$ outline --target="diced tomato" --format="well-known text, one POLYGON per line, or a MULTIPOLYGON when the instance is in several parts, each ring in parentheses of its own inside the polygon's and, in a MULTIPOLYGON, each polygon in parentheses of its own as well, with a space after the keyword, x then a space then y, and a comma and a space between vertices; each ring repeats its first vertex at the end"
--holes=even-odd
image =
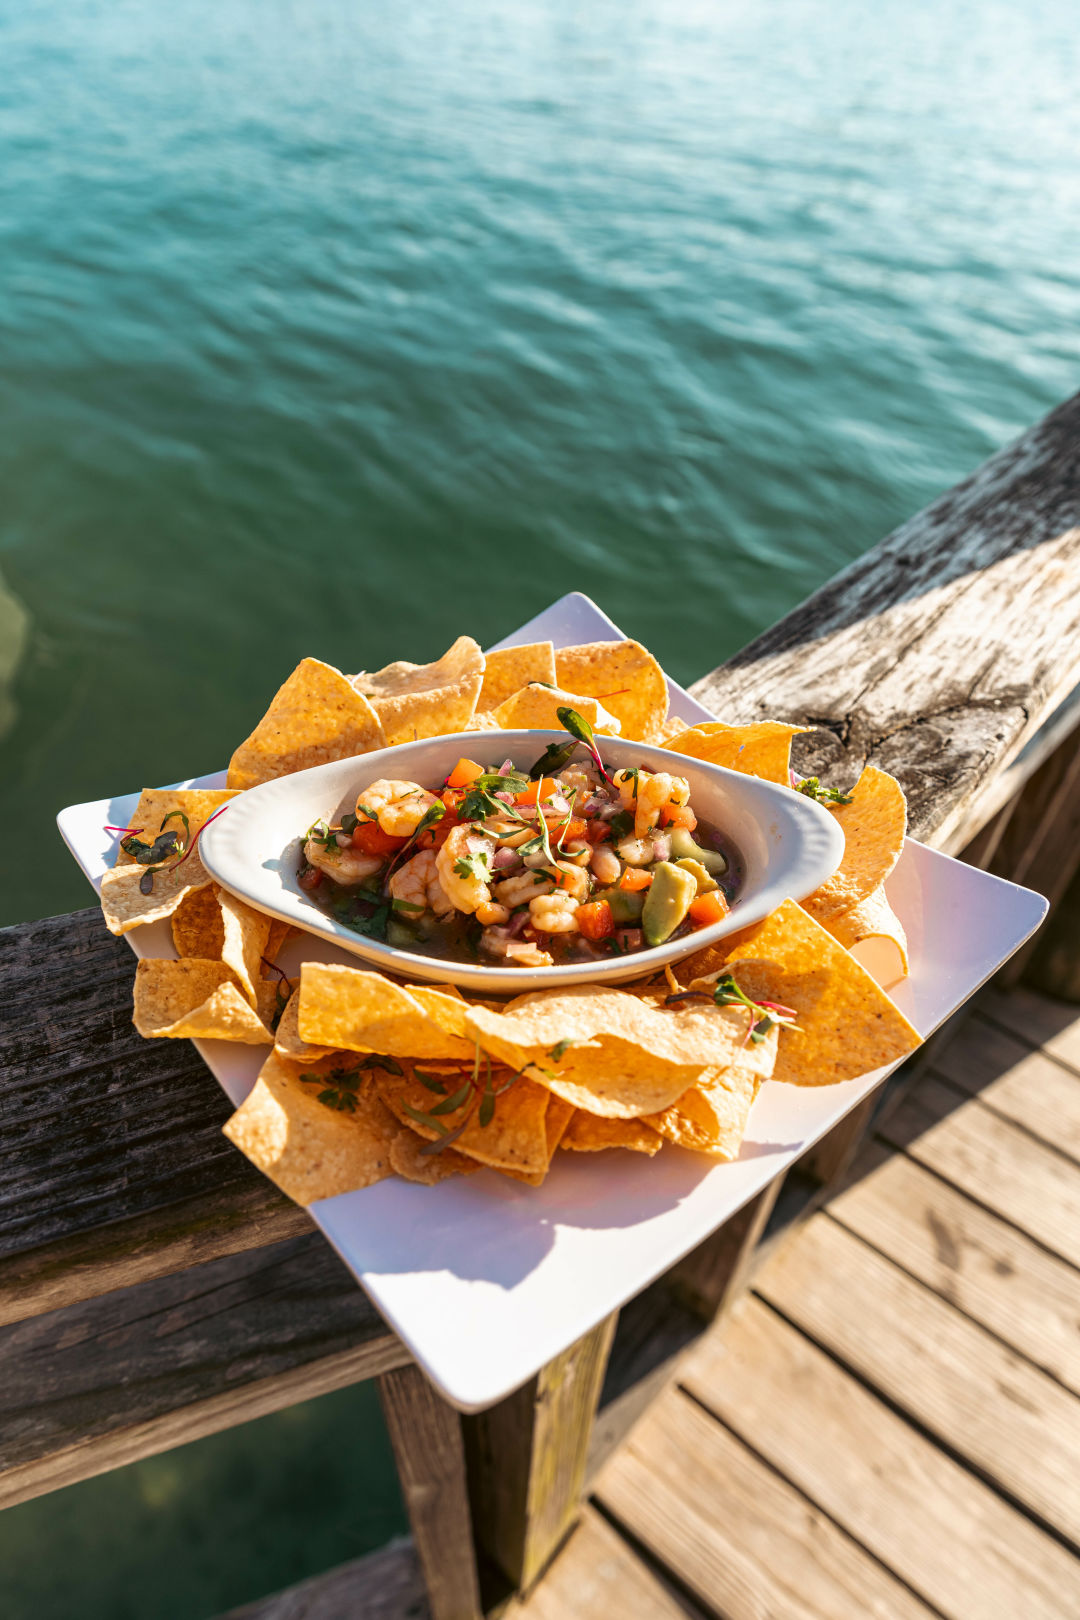
POLYGON ((298 881, 301 888, 308 892, 313 892, 321 885, 323 875, 316 867, 309 867, 299 876, 298 881))
POLYGON ((354 847, 369 855, 381 857, 395 852, 403 847, 407 842, 407 838, 389 835, 383 831, 376 821, 361 820, 351 835, 351 842, 354 847))
POLYGON ((527 788, 515 794, 515 801, 518 805, 529 806, 535 806, 539 800, 546 800, 556 794, 558 790, 555 781, 549 778, 543 778, 538 781, 530 783, 527 788))
POLYGON ((619 885, 622 889, 631 892, 639 891, 647 888, 652 884, 653 876, 651 872, 640 868, 627 867, 620 878, 619 885))
POLYGON ((718 889, 698 896, 691 902, 688 913, 689 917, 697 926, 702 927, 721 921, 729 912, 729 907, 722 892, 718 889))
POLYGON ((585 938, 595 941, 612 936, 615 931, 610 904, 604 900, 598 900, 580 906, 575 913, 579 931, 585 938))
POLYGON ((692 831, 697 827, 697 818, 689 805, 679 806, 666 805, 661 808, 659 815, 660 824, 664 826, 680 826, 692 831))
POLYGON ((609 841, 611 837, 611 831, 610 824, 597 818, 588 819, 585 835, 586 840, 593 844, 597 844, 609 841))
POLYGON ((462 757, 446 779, 446 786, 453 788, 464 788, 484 773, 483 767, 472 760, 462 757))
POLYGON ((630 952, 641 948, 643 943, 643 931, 638 928, 625 928, 617 931, 614 937, 617 944, 623 952, 630 952))
POLYGON ((579 840, 584 838, 588 829, 588 822, 581 818, 572 817, 567 823, 564 831, 560 833, 560 843, 565 845, 566 841, 579 840))

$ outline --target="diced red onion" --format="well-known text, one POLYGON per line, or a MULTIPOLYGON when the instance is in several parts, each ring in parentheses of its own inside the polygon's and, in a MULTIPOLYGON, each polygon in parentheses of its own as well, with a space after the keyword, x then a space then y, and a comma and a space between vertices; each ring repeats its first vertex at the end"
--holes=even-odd
POLYGON ((491 849, 491 843, 488 838, 478 835, 469 835, 466 840, 466 844, 469 852, 474 854, 483 853, 490 853, 491 849))
POLYGON ((652 849, 653 859, 657 861, 667 861, 671 854, 671 840, 670 835, 663 833, 654 835, 652 842, 652 849))
POLYGON ((498 791, 493 796, 505 803, 510 805, 514 804, 514 795, 507 791, 498 791))
POLYGON ((622 807, 620 802, 616 801, 609 801, 599 810, 599 818, 605 821, 610 821, 618 814, 622 807))
POLYGON ((496 774, 503 776, 514 770, 513 761, 509 758, 505 758, 496 774))
POLYGON ((532 917, 527 906, 512 914, 506 930, 510 937, 517 937, 529 923, 532 917))
POLYGON ((492 862, 492 867, 494 871, 507 872, 522 865, 521 859, 513 848, 504 847, 497 849, 492 862))
POLYGON ((570 811, 570 804, 564 797, 557 795, 552 797, 549 803, 551 809, 558 815, 567 815, 570 811))

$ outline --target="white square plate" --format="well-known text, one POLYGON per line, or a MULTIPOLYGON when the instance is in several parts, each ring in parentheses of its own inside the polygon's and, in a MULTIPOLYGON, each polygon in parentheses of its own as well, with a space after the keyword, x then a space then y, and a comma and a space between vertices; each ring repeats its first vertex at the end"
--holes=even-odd
MULTIPOLYGON (((738 1161, 724 1165, 669 1146, 652 1162, 623 1151, 597 1155, 558 1154, 543 1187, 529 1188, 487 1171, 430 1188, 392 1179, 311 1206, 314 1219, 442 1394, 461 1410, 479 1410, 499 1400, 699 1243, 790 1164, 891 1072, 887 1066, 840 1085, 809 1089, 768 1082, 754 1107, 738 1161)), ((948 1017, 1032 934, 1047 910, 1044 898, 909 841, 888 885, 889 898, 908 934, 912 975, 890 993, 924 1037, 948 1017)), ((115 844, 103 826, 126 826, 138 793, 69 807, 57 818, 62 835, 95 889, 114 858, 115 844)), ((549 638, 559 645, 620 638, 622 633, 587 597, 573 592, 499 643, 500 647, 549 638)), ((248 1095, 266 1050, 220 1042, 194 1043, 235 1105, 248 1095)), ((287 944, 280 963, 292 976, 304 959, 355 963, 355 958, 312 936, 287 944)), ((169 924, 159 922, 126 935, 137 955, 174 956, 169 924)), ((671 711, 691 722, 711 715, 671 681, 671 711)), ((224 785, 224 772, 182 785, 224 785)))

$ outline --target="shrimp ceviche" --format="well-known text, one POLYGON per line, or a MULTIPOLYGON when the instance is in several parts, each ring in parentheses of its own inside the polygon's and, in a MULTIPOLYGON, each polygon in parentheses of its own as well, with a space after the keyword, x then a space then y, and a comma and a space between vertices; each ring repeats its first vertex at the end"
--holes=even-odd
POLYGON ((437 786, 382 777, 360 792, 353 809, 334 824, 319 822, 305 836, 298 883, 319 905, 348 927, 408 951, 506 966, 541 967, 638 952, 725 918, 738 885, 738 859, 716 830, 699 821, 691 805, 689 783, 680 775, 637 768, 605 769, 591 727, 574 710, 558 710, 571 738, 567 744, 552 744, 526 774, 507 759, 494 766, 463 758, 437 786), (587 761, 571 760, 581 741, 590 752, 587 761))

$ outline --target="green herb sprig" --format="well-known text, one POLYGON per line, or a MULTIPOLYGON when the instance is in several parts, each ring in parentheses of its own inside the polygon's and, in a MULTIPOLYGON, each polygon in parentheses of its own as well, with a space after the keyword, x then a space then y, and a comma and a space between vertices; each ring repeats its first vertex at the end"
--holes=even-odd
POLYGON ((817 776, 804 779, 795 785, 795 791, 821 803, 850 804, 853 799, 853 795, 821 784, 817 776))

